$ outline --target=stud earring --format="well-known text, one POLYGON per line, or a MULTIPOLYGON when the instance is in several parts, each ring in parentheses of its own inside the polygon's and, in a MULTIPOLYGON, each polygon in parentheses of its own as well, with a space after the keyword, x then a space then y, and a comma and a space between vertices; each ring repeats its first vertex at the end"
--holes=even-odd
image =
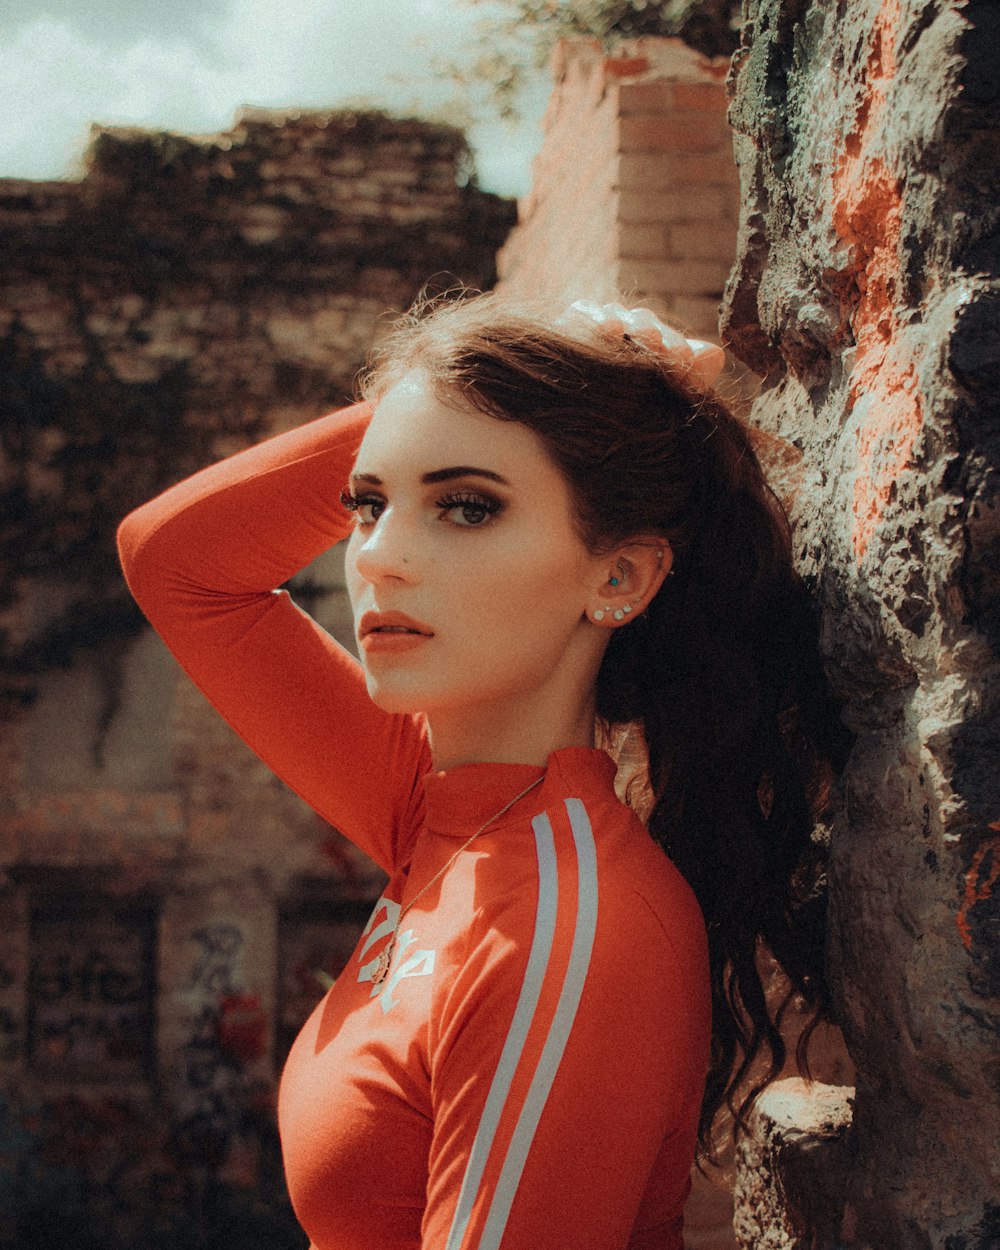
POLYGON ((606 607, 602 609, 600 608, 595 610, 593 614, 593 619, 598 622, 600 622, 604 620, 607 613, 610 609, 606 607))

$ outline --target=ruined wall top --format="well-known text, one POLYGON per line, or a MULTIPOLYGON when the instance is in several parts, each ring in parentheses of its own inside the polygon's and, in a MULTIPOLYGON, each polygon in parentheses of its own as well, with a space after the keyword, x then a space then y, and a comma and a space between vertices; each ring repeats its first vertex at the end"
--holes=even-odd
POLYGON ((420 220, 456 201, 458 174, 468 169, 469 157, 464 134, 454 127, 412 119, 399 119, 376 111, 322 110, 282 110, 241 108, 229 130, 210 135, 189 136, 127 128, 94 127, 86 157, 87 181, 109 192, 113 187, 137 193, 174 187, 200 191, 205 198, 244 198, 252 187, 288 209, 314 204, 371 217, 387 216, 396 221, 420 220), (413 191, 420 193, 420 207, 412 203, 413 191))
POLYGON ((493 263, 483 264, 488 242, 502 238, 510 214, 507 203, 470 185, 471 163, 463 135, 453 127, 372 112, 242 110, 228 131, 203 137, 120 128, 94 127, 81 181, 39 182, 0 180, 0 249, 8 240, 15 255, 31 251, 43 272, 54 272, 60 257, 81 250, 86 258, 130 259, 132 279, 147 287, 143 274, 176 277, 197 267, 194 255, 241 274, 241 283, 258 275, 272 282, 320 280, 327 288, 378 295, 396 304, 400 280, 411 290, 444 267, 461 280, 489 286, 493 263))

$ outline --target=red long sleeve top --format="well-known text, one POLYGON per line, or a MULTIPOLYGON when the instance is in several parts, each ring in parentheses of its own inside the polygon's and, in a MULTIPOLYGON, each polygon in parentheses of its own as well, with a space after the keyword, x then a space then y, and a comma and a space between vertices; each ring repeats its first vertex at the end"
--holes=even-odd
POLYGON ((275 587, 349 532, 353 521, 338 502, 368 417, 361 405, 284 434, 199 473, 130 515, 119 534, 122 559, 133 594, 189 674, 240 734, 290 786, 391 875, 349 965, 312 1015, 290 1052, 280 1089, 279 1118, 289 1192, 316 1250, 673 1250, 682 1246, 681 1226, 709 1049, 710 1004, 705 935, 700 912, 687 884, 614 791, 615 765, 600 749, 556 750, 545 767, 479 762, 436 773, 420 717, 384 714, 370 702, 357 662, 275 587), (537 777, 544 780, 463 850, 474 831, 537 777), (373 970, 404 908, 387 977, 377 983, 373 970))

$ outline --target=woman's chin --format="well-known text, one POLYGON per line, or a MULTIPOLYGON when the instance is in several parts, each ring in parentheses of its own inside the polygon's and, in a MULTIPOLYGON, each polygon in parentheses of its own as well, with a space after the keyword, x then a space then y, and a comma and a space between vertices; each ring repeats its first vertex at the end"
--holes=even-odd
POLYGON ((382 711, 392 714, 415 714, 425 710, 426 699, 421 699, 417 692, 403 683, 389 680, 366 671, 366 687, 371 701, 382 711))

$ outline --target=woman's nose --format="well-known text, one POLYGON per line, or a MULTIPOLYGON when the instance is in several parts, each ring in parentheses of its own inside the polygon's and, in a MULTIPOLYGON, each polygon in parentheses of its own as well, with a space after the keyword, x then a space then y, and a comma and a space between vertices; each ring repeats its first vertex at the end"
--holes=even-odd
POLYGON ((354 552, 355 567, 362 578, 372 584, 388 579, 410 582, 414 580, 415 565, 412 558, 413 538, 403 517, 390 508, 378 518, 369 531, 363 535, 354 552))

